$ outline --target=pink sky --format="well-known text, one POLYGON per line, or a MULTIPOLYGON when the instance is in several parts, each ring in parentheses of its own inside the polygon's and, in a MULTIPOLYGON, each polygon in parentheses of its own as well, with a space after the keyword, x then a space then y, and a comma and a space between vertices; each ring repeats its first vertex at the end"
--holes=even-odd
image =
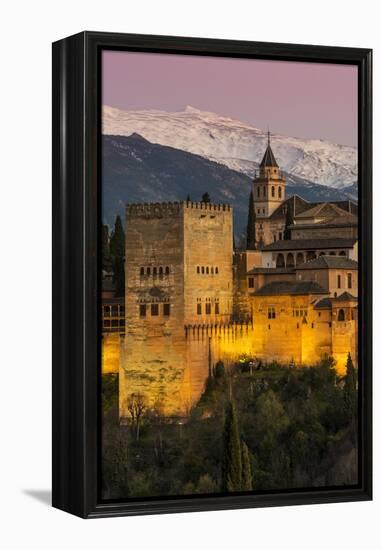
POLYGON ((157 109, 169 111, 183 110, 186 105, 232 117, 262 129, 270 128, 273 132, 298 137, 323 139, 346 145, 357 146, 357 66, 343 65, 270 61, 159 54, 103 51, 103 104, 128 110, 157 109))

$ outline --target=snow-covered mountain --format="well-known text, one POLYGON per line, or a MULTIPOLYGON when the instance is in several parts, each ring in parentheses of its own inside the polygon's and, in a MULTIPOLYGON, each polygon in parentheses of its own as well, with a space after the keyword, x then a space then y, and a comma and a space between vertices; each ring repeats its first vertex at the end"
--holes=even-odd
MULTIPOLYGON (((266 132, 242 122, 210 112, 204 112, 189 106, 180 112, 168 112, 155 110, 130 111, 117 109, 109 106, 103 106, 103 134, 128 136, 136 132, 151 142, 169 146, 202 156, 251 176, 261 159, 266 148, 267 136, 266 132)), ((305 180, 340 189, 357 183, 357 150, 351 147, 332 143, 322 140, 303 139, 272 134, 271 143, 273 151, 282 170, 305 180)))

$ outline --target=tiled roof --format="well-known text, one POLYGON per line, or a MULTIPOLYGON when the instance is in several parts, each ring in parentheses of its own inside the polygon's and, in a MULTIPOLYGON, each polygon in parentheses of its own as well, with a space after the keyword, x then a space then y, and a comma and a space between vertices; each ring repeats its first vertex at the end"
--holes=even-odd
POLYGON ((338 301, 357 301, 357 298, 348 292, 344 292, 334 300, 338 301))
POLYGON ((281 240, 276 241, 266 246, 261 250, 266 251, 283 251, 316 249, 343 248, 352 248, 356 242, 356 239, 334 238, 322 239, 324 238, 318 238, 314 239, 303 239, 281 240))
POLYGON ((272 282, 265 285, 253 293, 254 296, 266 296, 289 295, 297 295, 320 294, 327 294, 329 293, 314 281, 298 281, 294 282, 288 281, 278 281, 276 282, 272 282))
POLYGON ((270 220, 284 219, 286 218, 287 208, 291 208, 291 215, 293 218, 297 214, 306 210, 310 208, 312 203, 310 203, 297 195, 293 195, 284 201, 281 205, 276 208, 269 218, 270 220))
POLYGON ((295 273, 295 268, 291 267, 280 268, 260 267, 255 267, 247 272, 248 275, 253 274, 291 274, 295 273))
POLYGON ((325 297, 317 302, 314 306, 314 309, 331 309, 332 304, 331 302, 331 298, 327 297, 325 297))
POLYGON ((319 216, 327 217, 331 218, 335 216, 344 216, 344 215, 348 216, 348 212, 339 207, 333 203, 327 202, 323 203, 319 203, 313 206, 309 209, 294 216, 298 219, 311 218, 319 216))
POLYGON ((342 256, 336 256, 324 255, 297 266, 297 270, 305 270, 328 269, 358 269, 358 263, 355 261, 342 256))

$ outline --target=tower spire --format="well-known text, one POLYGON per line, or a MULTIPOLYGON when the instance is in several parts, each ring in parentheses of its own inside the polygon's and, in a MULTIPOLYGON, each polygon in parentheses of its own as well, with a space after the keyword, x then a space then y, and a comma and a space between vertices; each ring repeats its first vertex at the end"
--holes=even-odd
POLYGON ((270 132, 269 128, 267 132, 268 142, 268 146, 270 146, 270 132))

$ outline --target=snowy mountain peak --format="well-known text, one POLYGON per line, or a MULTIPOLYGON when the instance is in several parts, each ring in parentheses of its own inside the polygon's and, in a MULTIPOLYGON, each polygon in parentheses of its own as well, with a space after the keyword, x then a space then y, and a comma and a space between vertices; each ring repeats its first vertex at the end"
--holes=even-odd
MULTIPOLYGON (((155 110, 128 111, 108 106, 103 106, 103 134, 128 136, 136 132, 151 142, 166 145, 208 158, 250 175, 262 158, 267 142, 267 132, 254 127, 246 123, 213 113, 188 105, 181 112, 170 112, 155 110)), ((281 169, 289 173, 309 181, 338 188, 350 185, 357 181, 357 150, 351 147, 335 144, 319 139, 305 139, 272 134, 271 143, 274 154, 281 169)))

